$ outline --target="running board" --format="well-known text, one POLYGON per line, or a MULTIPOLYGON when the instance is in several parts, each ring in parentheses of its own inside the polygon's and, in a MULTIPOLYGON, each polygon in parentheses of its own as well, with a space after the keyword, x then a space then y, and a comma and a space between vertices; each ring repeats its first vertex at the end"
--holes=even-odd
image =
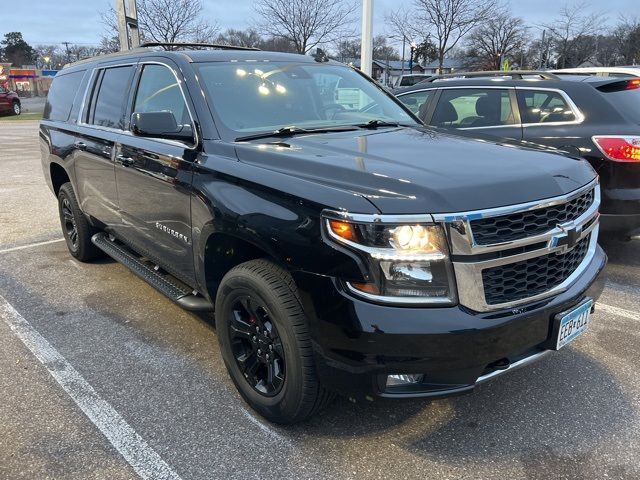
POLYGON ((195 294, 185 286, 180 286, 177 281, 173 282, 170 276, 161 274, 152 267, 140 260, 140 257, 126 247, 110 239, 109 235, 105 233, 98 233, 93 236, 91 240, 97 247, 115 260, 122 264, 129 269, 136 275, 183 308, 190 311, 213 311, 213 306, 208 300, 201 296, 195 294))

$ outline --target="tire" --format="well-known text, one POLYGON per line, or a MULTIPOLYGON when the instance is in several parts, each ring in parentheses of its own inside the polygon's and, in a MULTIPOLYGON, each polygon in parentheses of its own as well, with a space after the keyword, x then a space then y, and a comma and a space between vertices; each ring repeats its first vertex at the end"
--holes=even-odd
POLYGON ((12 107, 12 114, 17 116, 21 114, 21 104, 18 102, 13 102, 12 107))
POLYGON ((91 236, 98 232, 88 222, 78 203, 71 183, 67 182, 61 186, 58 195, 58 200, 59 212, 63 234, 68 248, 71 255, 80 261, 85 262, 92 260, 101 256, 101 252, 91 241, 91 236))
POLYGON ((283 424, 297 423, 309 418, 329 403, 334 396, 322 386, 317 378, 306 317, 301 306, 294 281, 287 272, 270 261, 259 259, 241 264, 232 269, 224 276, 217 293, 215 305, 218 338, 224 361, 230 375, 240 394, 253 409, 271 422, 283 424), (271 371, 264 351, 271 352, 271 371), (258 334, 253 335, 254 328, 264 333, 268 338, 258 334), (261 345, 264 350, 261 358, 257 353, 261 345), (272 341, 273 351, 267 348, 268 341, 272 341), (248 359, 242 368, 239 359, 248 359), (250 363, 259 365, 252 369, 250 363), (269 378, 275 379, 270 384, 269 378))

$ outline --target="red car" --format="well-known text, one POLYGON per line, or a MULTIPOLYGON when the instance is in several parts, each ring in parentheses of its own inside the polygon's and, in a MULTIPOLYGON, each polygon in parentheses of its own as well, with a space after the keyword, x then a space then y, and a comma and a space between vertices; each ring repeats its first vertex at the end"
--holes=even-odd
POLYGON ((18 96, 15 92, 8 90, 0 85, 0 114, 4 114, 9 113, 15 115, 20 115, 21 111, 21 104, 20 100, 18 96))

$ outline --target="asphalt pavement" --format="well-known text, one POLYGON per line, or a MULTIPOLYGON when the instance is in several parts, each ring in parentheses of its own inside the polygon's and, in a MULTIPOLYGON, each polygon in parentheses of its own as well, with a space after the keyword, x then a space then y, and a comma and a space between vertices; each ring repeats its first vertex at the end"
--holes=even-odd
POLYGON ((121 265, 107 259, 86 265, 71 259, 62 240, 55 199, 45 184, 41 171, 36 122, 0 123, 0 275, 0 479, 75 479, 166 478, 197 479, 300 478, 375 479, 379 478, 558 479, 640 479, 640 313, 640 240, 609 246, 608 284, 587 333, 568 347, 538 363, 479 386, 473 394, 433 401, 422 400, 355 403, 341 397, 310 422, 290 427, 276 427, 254 415, 238 395, 223 366, 212 319, 183 311, 121 265))

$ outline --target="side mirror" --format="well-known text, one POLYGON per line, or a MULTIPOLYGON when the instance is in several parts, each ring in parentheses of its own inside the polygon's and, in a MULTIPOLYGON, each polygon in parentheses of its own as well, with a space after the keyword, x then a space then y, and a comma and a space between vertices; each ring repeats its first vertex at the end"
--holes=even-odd
POLYGON ((172 112, 164 111, 158 112, 137 112, 132 114, 131 123, 131 128, 135 136, 167 139, 193 143, 194 137, 191 126, 178 125, 172 112))
POLYGON ((403 103, 408 106, 413 106, 417 105, 418 102, 416 98, 415 97, 403 98, 401 96, 400 101, 403 103))

